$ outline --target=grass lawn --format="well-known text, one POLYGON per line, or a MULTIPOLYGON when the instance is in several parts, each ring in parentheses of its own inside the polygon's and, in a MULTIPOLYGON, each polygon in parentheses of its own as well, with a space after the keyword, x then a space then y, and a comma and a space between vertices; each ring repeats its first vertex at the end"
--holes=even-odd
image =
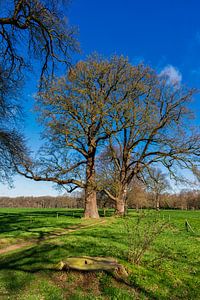
MULTIPOLYGON (((96 220, 81 220, 82 210, 46 209, 0 209, 0 299, 54 300, 61 299, 153 299, 200 299, 200 211, 179 211, 139 212, 130 209, 128 218, 116 218, 109 216, 96 220), (119 262, 125 266, 129 273, 128 284, 116 280, 110 275, 103 272, 93 272, 84 273, 72 271, 56 271, 55 267, 58 262, 70 256, 111 256, 117 258, 119 262), (185 225, 187 219, 192 229, 186 230, 185 225), (139 256, 138 264, 134 263, 139 256)), ((113 213, 109 210, 108 215, 113 213)))

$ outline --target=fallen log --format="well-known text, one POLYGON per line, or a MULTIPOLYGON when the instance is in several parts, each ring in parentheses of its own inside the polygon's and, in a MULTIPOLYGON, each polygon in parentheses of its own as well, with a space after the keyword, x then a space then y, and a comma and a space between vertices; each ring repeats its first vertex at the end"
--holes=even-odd
POLYGON ((118 263, 117 260, 111 257, 95 257, 83 256, 81 257, 70 257, 65 260, 58 263, 57 268, 59 270, 66 270, 87 271, 105 271, 109 273, 116 279, 124 282, 128 284, 127 280, 128 276, 128 274, 124 266, 118 263))

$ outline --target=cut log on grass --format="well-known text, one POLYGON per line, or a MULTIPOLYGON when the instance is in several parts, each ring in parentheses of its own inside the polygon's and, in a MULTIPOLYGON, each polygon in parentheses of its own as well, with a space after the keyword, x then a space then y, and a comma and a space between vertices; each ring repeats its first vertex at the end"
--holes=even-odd
POLYGON ((80 257, 70 257, 65 260, 66 261, 62 261, 57 265, 57 269, 62 270, 67 270, 88 271, 104 271, 109 272, 112 276, 118 280, 121 280, 127 283, 128 274, 123 265, 119 264, 116 259, 108 257, 95 257, 84 256, 80 257))

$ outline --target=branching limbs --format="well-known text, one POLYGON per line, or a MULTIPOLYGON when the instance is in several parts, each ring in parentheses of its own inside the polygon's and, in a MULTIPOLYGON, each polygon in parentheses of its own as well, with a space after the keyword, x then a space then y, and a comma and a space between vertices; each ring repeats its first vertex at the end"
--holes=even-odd
POLYGON ((13 156, 13 148, 18 145, 22 149, 20 145, 24 145, 23 137, 19 135, 18 123, 15 121, 22 120, 22 115, 18 113, 21 107, 20 91, 26 74, 31 70, 35 63, 35 59, 38 59, 40 66, 40 88, 44 87, 45 79, 52 80, 55 74, 55 68, 58 63, 62 63, 68 67, 70 64, 70 52, 78 50, 78 45, 75 38, 75 31, 66 22, 60 9, 59 1, 53 0, 48 1, 38 0, 12 0, 10 1, 1 1, 0 32, 0 149, 1 153, 0 176, 0 180, 6 177, 2 174, 9 173, 13 164, 12 160, 16 155, 13 156))
POLYGON ((78 49, 78 45, 74 37, 75 33, 74 29, 69 27, 58 9, 59 5, 56 1, 49 1, 44 4, 44 1, 34 0, 29 1, 25 0, 19 0, 13 2, 13 8, 7 7, 7 10, 10 9, 9 16, 1 17, 0 22, 1 47, 0 49, 2 60, 1 64, 7 65, 7 72, 11 75, 15 71, 18 75, 22 74, 21 71, 25 66, 28 66, 27 57, 20 48, 22 46, 21 41, 23 38, 23 46, 27 47, 27 53, 32 57, 36 56, 42 62, 40 78, 43 79, 49 75, 53 76, 56 62, 61 62, 69 65, 70 51, 75 51, 78 49))
MULTIPOLYGON (((183 177, 179 174, 181 169, 188 169, 193 170, 200 165, 200 137, 199 130, 195 131, 188 126, 192 116, 191 112, 187 109, 187 105, 196 91, 187 89, 181 86, 171 86, 168 81, 162 78, 150 77, 153 79, 148 81, 145 91, 138 97, 133 102, 130 100, 131 105, 128 111, 122 108, 122 117, 119 122, 125 122, 129 125, 111 138, 109 145, 109 149, 110 164, 115 165, 115 170, 118 174, 118 178, 115 174, 112 184, 116 185, 116 176, 118 183, 118 191, 123 189, 130 184, 134 177, 143 178, 143 172, 150 172, 152 167, 159 166, 166 169, 171 178, 182 181, 183 177)), ((111 184, 103 186, 105 193, 112 199, 117 199, 117 188, 112 188, 111 184)))

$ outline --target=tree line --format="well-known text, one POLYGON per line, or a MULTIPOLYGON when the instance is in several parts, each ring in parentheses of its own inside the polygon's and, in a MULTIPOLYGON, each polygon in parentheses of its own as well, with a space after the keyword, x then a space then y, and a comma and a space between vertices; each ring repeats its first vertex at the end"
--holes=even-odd
MULTIPOLYGON (((52 197, 54 196, 45 196, 35 197, 31 196, 17 197, 0 197, 0 207, 9 208, 59 208, 80 209, 84 209, 84 195, 82 194, 74 196, 65 196, 67 195, 52 197)), ((172 194, 166 193, 160 195, 159 209, 171 209, 194 210, 200 209, 200 190, 182 190, 181 192, 172 194)), ((130 209, 134 209, 138 210, 143 209, 158 209, 156 203, 155 198, 153 194, 149 192, 144 190, 140 185, 133 191, 129 191, 128 194, 126 206, 130 209)), ((97 193, 97 200, 98 208, 105 210, 108 209, 114 209, 114 204, 112 200, 108 197, 101 193, 97 193)))

